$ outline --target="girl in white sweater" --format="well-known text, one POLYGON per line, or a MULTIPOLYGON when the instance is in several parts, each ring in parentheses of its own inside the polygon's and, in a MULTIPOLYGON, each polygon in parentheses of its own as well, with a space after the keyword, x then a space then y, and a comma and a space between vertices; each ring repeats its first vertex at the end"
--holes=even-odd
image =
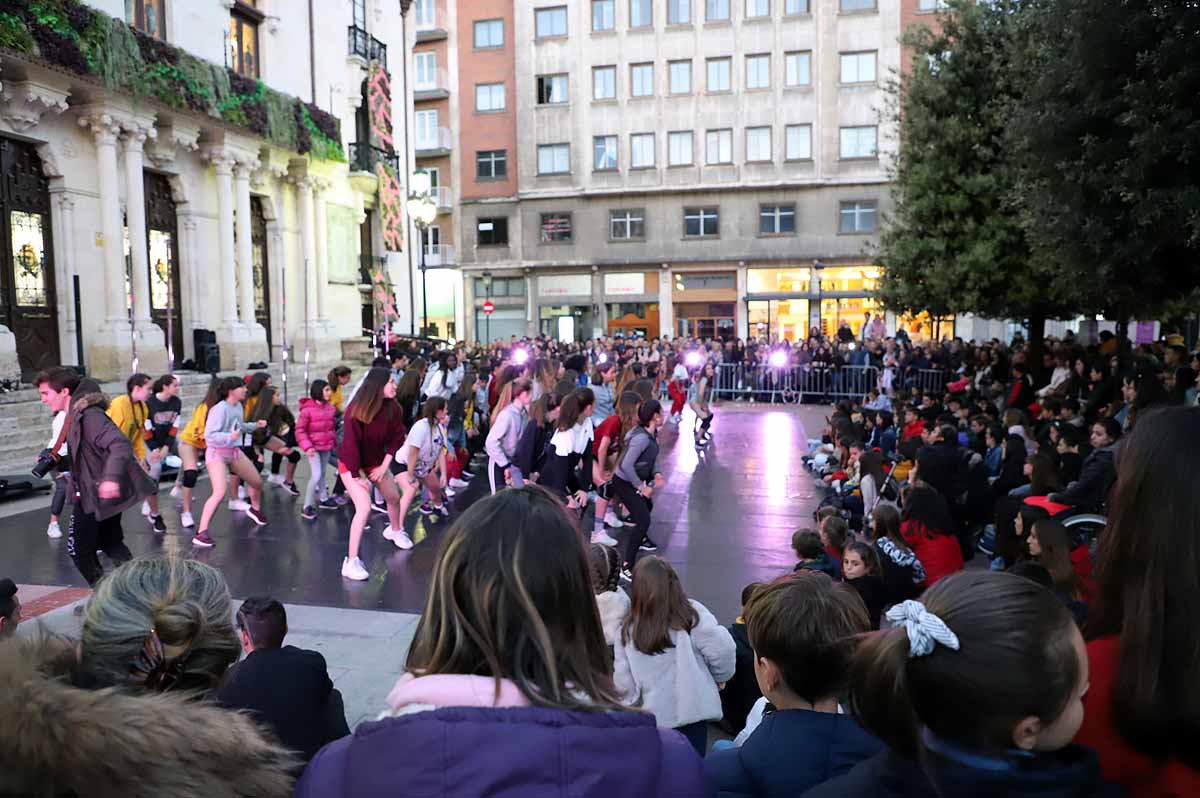
POLYGON ((631 607, 614 646, 614 682, 626 701, 654 714, 660 727, 674 728, 683 733, 702 756, 706 752, 707 722, 722 718, 719 688, 735 673, 737 648, 731 635, 702 604, 688 598, 675 571, 665 560, 656 556, 647 556, 638 561, 633 573, 631 607))

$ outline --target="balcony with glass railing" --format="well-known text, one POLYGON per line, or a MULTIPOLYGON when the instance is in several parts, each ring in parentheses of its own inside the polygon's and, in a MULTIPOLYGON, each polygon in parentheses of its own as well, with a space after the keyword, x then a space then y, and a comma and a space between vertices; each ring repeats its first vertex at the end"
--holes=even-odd
POLYGON ((424 246, 424 263, 426 268, 441 268, 450 267, 456 265, 455 254, 455 250, 452 245, 444 244, 428 244, 424 246))
POLYGON ((434 200, 439 211, 442 212, 447 212, 453 209, 453 193, 451 188, 443 186, 431 188, 430 195, 434 200))
POLYGON ((355 25, 350 25, 347 32, 348 40, 348 54, 362 58, 364 61, 379 60, 385 70, 387 67, 387 48, 385 44, 371 35, 365 30, 355 25))
POLYGON ((436 8, 434 0, 419 0, 414 5, 414 15, 416 38, 417 42, 435 41, 448 38, 446 22, 436 8))
POLYGON ((442 67, 423 73, 419 69, 414 84, 414 101, 423 101, 449 98, 450 93, 450 86, 447 71, 442 67))
POLYGON ((432 130, 418 130, 414 148, 417 157, 437 157, 449 155, 452 150, 452 139, 450 131, 443 126, 432 130))

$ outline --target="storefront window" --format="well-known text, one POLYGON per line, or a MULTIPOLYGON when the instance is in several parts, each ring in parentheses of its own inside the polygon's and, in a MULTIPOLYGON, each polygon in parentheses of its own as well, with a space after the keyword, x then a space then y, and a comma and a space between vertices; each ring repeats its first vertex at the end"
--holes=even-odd
POLYGON ((927 311, 922 311, 916 314, 906 314, 896 317, 898 327, 906 331, 910 339, 916 342, 949 339, 954 338, 955 319, 953 315, 938 318, 932 317, 927 311))
POLYGON ((875 290, 876 282, 882 275, 882 268, 875 266, 852 266, 850 267, 826 267, 820 270, 821 290, 825 292, 849 292, 854 291, 871 292, 875 290))
POLYGON ((792 342, 801 342, 807 338, 809 317, 809 301, 804 299, 794 300, 760 300, 748 302, 748 320, 749 324, 748 337, 768 338, 772 340, 786 340, 792 342))
POLYGON ((750 269, 747 273, 747 286, 749 294, 770 293, 793 294, 807 294, 810 289, 810 270, 807 266, 800 268, 762 269, 750 269))

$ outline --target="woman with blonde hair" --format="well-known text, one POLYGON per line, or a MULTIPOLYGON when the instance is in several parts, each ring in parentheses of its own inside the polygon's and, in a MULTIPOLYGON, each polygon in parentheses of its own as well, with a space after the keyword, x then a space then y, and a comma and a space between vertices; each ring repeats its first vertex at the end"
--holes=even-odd
POLYGON ((138 798, 169 795, 184 798, 243 795, 285 798, 290 794, 297 761, 276 743, 267 740, 251 718, 195 698, 210 695, 240 653, 228 588, 219 571, 199 561, 173 557, 148 557, 126 562, 99 583, 87 606, 78 642, 49 637, 0 645, 0 710, 11 733, 0 734, 0 793, 7 795, 118 795, 138 798))
POLYGON ((700 758, 680 734, 657 728, 652 714, 625 710, 615 691, 582 537, 559 500, 540 487, 529 485, 497 493, 473 504, 448 530, 434 563, 428 595, 401 678, 389 693, 384 714, 370 729, 327 745, 312 761, 297 788, 296 798, 370 798, 393 795, 397 784, 439 785, 435 793, 448 795, 567 794, 580 798, 663 794, 709 795, 700 758), (377 754, 421 751, 419 757, 377 754))

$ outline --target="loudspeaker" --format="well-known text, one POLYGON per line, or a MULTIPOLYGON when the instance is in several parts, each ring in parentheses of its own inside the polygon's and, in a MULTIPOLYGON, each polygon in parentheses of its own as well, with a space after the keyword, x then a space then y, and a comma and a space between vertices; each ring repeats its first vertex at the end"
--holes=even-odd
POLYGON ((213 374, 217 373, 220 369, 220 355, 219 346, 215 343, 208 343, 206 344, 198 344, 196 351, 196 366, 198 371, 213 374))
POLYGON ((216 345, 216 335, 215 331, 201 328, 193 329, 193 339, 194 351, 199 352, 202 346, 207 345, 216 345))

